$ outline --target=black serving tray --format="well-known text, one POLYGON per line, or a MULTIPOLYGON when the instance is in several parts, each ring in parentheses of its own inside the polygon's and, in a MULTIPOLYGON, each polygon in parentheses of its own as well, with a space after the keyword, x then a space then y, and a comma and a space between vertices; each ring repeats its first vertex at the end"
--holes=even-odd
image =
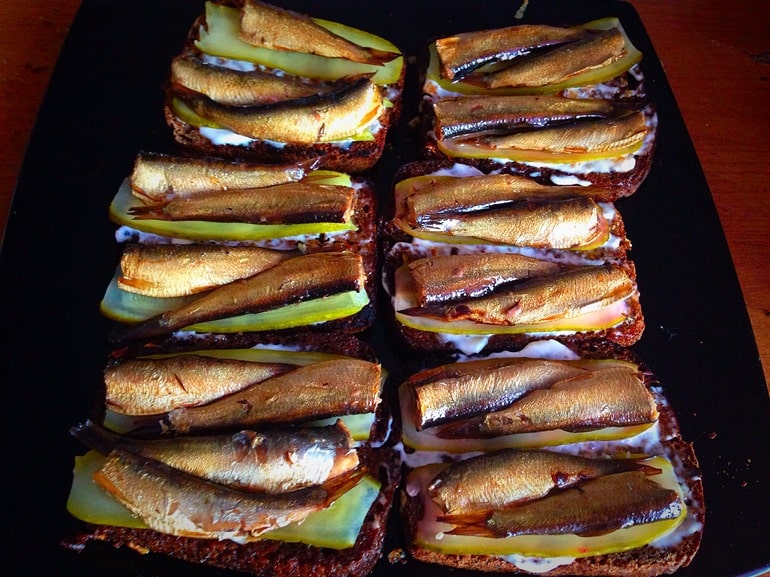
MULTIPOLYGON (((3 339, 2 358, 6 427, 3 573, 7 575, 223 575, 227 572, 94 545, 78 555, 59 546, 60 539, 75 531, 79 524, 65 510, 74 456, 84 450, 68 433, 68 428, 88 415, 94 403, 107 353, 110 323, 99 315, 99 302, 119 256, 107 212, 108 204, 139 150, 170 151, 174 145, 162 115, 163 87, 171 58, 180 51, 189 26, 203 8, 203 0, 84 0, 66 41, 37 120, 18 182, 0 258, 3 339)), ((770 404, 747 313, 712 198, 674 97, 646 31, 632 5, 617 1, 530 0, 520 20, 515 17, 521 3, 489 0, 482 5, 452 0, 338 1, 285 0, 285 6, 362 28, 392 40, 407 56, 417 56, 429 39, 452 33, 525 22, 568 24, 616 15, 644 56, 643 67, 660 119, 657 151, 650 176, 634 196, 618 201, 631 241, 648 329, 635 349, 660 379, 679 418, 684 438, 693 442, 703 470, 707 515, 702 547, 691 566, 678 574, 722 577, 756 573, 770 565, 770 473, 767 434, 770 404)), ((394 169, 416 156, 416 144, 405 123, 416 114, 417 91, 414 61, 410 61, 403 122, 393 133, 384 157, 371 174, 385 203, 394 169)), ((411 562, 390 565, 384 557, 373 575, 399 577, 473 574, 411 562)), ((395 369, 402 360, 382 336, 380 317, 370 335, 386 368, 395 369)), ((401 544, 397 525, 392 522, 385 553, 401 544)))

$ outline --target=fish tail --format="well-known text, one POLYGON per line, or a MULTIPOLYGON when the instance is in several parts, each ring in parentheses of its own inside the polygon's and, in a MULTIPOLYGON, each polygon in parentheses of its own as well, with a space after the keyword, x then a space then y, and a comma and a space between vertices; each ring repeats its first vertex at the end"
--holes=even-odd
POLYGON ((331 503, 357 485, 360 481, 362 477, 366 474, 367 470, 364 466, 359 466, 352 470, 328 480, 322 484, 322 487, 327 494, 327 501, 331 503))
POLYGON ((455 526, 446 534, 466 536, 493 537, 498 537, 499 535, 489 527, 488 522, 492 514, 490 510, 481 512, 438 516, 437 520, 441 522, 450 524, 455 526))
POLYGON ((90 419, 89 419, 70 428, 70 434, 77 439, 90 448, 104 455, 109 454, 113 448, 119 444, 119 436, 99 425, 90 419))
POLYGON ((372 64, 377 66, 381 66, 391 61, 400 56, 400 54, 396 52, 392 52, 370 47, 366 47, 366 50, 370 58, 368 64, 372 64))
POLYGON ((479 419, 470 418, 472 419, 465 419, 455 422, 451 422, 442 424, 435 428, 437 437, 444 439, 482 438, 479 419))
POLYGON ((163 209, 168 203, 168 201, 156 204, 139 206, 130 207, 127 212, 133 217, 138 220, 149 219, 163 219, 165 215, 163 209))
POLYGON ((124 326, 119 326, 112 331, 109 337, 111 342, 118 344, 124 344, 130 342, 149 338, 162 336, 172 331, 170 331, 161 315, 136 324, 124 326))

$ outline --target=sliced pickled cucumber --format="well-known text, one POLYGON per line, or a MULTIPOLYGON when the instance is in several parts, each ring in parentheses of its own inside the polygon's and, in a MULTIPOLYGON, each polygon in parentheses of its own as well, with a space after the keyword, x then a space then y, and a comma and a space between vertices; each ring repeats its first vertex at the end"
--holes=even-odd
POLYGON ((583 162, 618 158, 639 151, 644 143, 644 138, 639 138, 621 146, 615 147, 609 147, 603 150, 589 151, 579 151, 552 152, 543 150, 496 147, 488 146, 471 139, 464 140, 446 139, 438 140, 437 145, 440 150, 449 157, 470 158, 496 158, 521 162, 544 163, 583 162))
MULTIPOLYGON (((356 486, 341 497, 328 508, 310 515, 303 523, 285 527, 263 535, 263 538, 286 541, 303 542, 315 546, 341 549, 353 546, 369 509, 379 494, 380 484, 370 476, 365 476, 356 486)), ((75 517, 85 522, 96 524, 133 528, 148 528, 144 523, 99 487, 92 479, 92 475, 103 463, 105 458, 94 451, 90 451, 83 456, 76 457, 72 485, 67 503, 67 510, 75 517)))
MULTIPOLYGON (((110 219, 116 224, 133 228, 145 232, 158 235, 189 240, 235 241, 279 239, 308 235, 329 234, 351 231, 358 229, 353 222, 333 223, 328 222, 266 225, 243 223, 231 223, 200 221, 173 221, 150 219, 136 219, 129 213, 130 209, 144 206, 140 200, 132 195, 128 178, 120 187, 110 206, 109 213, 110 219)), ((329 180, 344 180, 346 175, 334 176, 329 180)), ((319 180, 318 184, 327 182, 319 180)))
MULTIPOLYGON (((240 14, 239 10, 207 1, 206 6, 206 27, 200 29, 200 38, 195 43, 197 48, 209 55, 238 60, 242 60, 282 70, 294 75, 325 80, 335 80, 343 77, 365 74, 373 74, 372 81, 380 85, 395 84, 400 78, 404 64, 403 56, 398 57, 382 66, 377 66, 353 62, 339 58, 330 58, 314 55, 275 50, 254 46, 239 40, 240 14)), ((396 46, 382 38, 364 31, 341 24, 320 19, 312 19, 318 24, 338 35, 361 46, 376 48, 388 52, 400 52, 396 46)))
POLYGON ((622 74, 642 60, 643 54, 634 46, 617 18, 609 17, 586 23, 578 27, 593 30, 609 30, 613 28, 618 28, 624 37, 626 49, 626 55, 609 65, 577 75, 563 82, 540 87, 516 87, 489 89, 461 81, 454 82, 441 77, 437 54, 434 45, 429 46, 429 65, 427 71, 427 79, 435 83, 443 89, 449 92, 468 95, 479 94, 489 94, 512 95, 556 93, 568 88, 580 87, 604 83, 622 74))
POLYGON ((566 318, 534 324, 499 325, 478 323, 471 321, 463 320, 449 321, 435 318, 411 316, 396 311, 396 319, 405 326, 415 329, 430 332, 460 335, 515 334, 569 332, 592 330, 593 331, 606 329, 619 325, 626 319, 625 306, 621 307, 612 307, 608 310, 589 313, 570 318, 566 318))

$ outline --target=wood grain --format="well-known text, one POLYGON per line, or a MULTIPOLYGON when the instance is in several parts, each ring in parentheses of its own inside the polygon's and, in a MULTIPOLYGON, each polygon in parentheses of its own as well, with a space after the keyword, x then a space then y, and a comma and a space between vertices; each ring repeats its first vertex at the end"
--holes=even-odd
MULTIPOLYGON (((770 194, 769 185, 770 147, 766 142, 770 129, 770 25, 761 0, 738 0, 728 3, 706 3, 695 0, 637 0, 632 3, 640 15, 663 65, 706 175, 735 265, 756 339, 766 381, 770 384, 770 194)), ((0 146, 0 224, 4 229, 17 176, 38 109, 62 44, 79 4, 77 0, 38 0, 31 2, 4 2, 0 4, 0 58, 3 67, 0 77, 0 121, 6 130, 0 146)))

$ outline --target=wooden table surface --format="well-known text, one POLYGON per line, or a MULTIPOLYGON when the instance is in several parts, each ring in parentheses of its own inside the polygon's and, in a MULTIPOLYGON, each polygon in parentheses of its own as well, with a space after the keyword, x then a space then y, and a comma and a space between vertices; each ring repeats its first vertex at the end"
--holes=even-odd
MULTIPOLYGON (((730 3, 704 2, 696 0, 633 0, 666 72, 704 170, 731 251, 755 335, 766 379, 770 384, 770 167, 770 43, 770 26, 762 0, 736 0, 730 3)), ((0 225, 4 228, 18 172, 38 109, 61 46, 78 7, 79 0, 33 0, 24 2, 5 0, 0 5, 0 121, 6 132, 0 143, 0 225)))

